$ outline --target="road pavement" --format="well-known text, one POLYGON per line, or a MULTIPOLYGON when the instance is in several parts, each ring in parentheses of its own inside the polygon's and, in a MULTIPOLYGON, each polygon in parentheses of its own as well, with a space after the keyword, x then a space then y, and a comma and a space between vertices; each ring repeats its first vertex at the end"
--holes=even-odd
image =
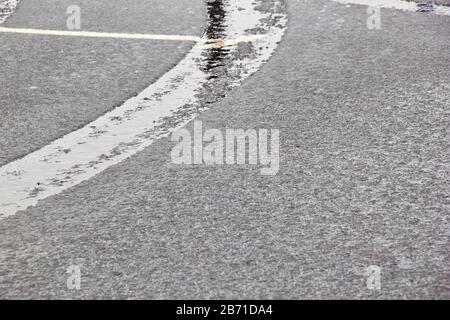
MULTIPOLYGON (((276 176, 262 176, 258 167, 249 165, 175 165, 170 158, 175 143, 168 138, 161 139, 145 150, 96 176, 60 194, 40 202, 37 206, 0 221, 0 298, 139 299, 273 299, 384 299, 450 299, 450 233, 449 142, 450 50, 449 17, 385 9, 381 11, 381 30, 368 30, 366 6, 343 5, 325 0, 309 1, 287 0, 288 29, 275 54, 259 71, 197 118, 207 128, 280 129, 280 170, 276 176), (67 268, 74 265, 81 268, 81 290, 69 290, 67 268), (366 272, 371 265, 381 269, 380 288, 368 287, 366 272)), ((7 162, 75 128, 146 85, 179 59, 188 49, 188 44, 102 41, 93 43, 83 39, 83 48, 74 46, 71 39, 52 40, 0 35, 10 44, 1 48, 1 56, 12 57, 11 50, 23 56, 13 66, 1 65, 2 99, 2 139, 0 146, 3 162, 7 162), (65 102, 75 83, 62 81, 63 76, 71 79, 68 65, 71 61, 96 59, 100 62, 93 67, 76 67, 85 71, 77 86, 82 93, 67 106, 55 111, 53 97, 65 102), (24 86, 47 86, 45 92, 35 91, 33 98, 42 101, 40 108, 30 104, 16 91, 17 82, 24 86), (114 96, 106 93, 116 79, 120 79, 120 90, 114 96), (20 75, 3 77, 5 68, 20 68, 20 75), (49 82, 55 65, 67 68, 49 82), (51 49, 55 46, 71 54, 58 57, 51 49), (135 75, 127 71, 143 68, 147 71, 135 75), (116 54, 117 63, 101 58, 116 54), (35 62, 24 66, 20 61, 29 59, 35 62), (97 52, 88 56, 87 48, 97 52)), ((202 29, 202 7, 198 2, 195 17, 183 12, 186 5, 169 5, 177 23, 169 21, 154 24, 166 31, 182 33, 190 26, 202 29)), ((23 5, 8 22, 9 26, 24 25, 40 5, 23 5)), ((33 27, 57 26, 50 18, 34 17, 33 27)), ((92 15, 92 22, 109 15, 92 15)), ((119 27, 133 28, 124 20, 119 27)), ((108 26, 106 19, 95 27, 108 26)))
MULTIPOLYGON (((0 124, 0 166, 5 164, 43 147, 56 139, 85 125, 141 91, 160 77, 180 61, 194 44, 189 42, 60 37, 8 34, 1 33, 0 62, 0 95, 2 120, 0 124)), ((81 9, 81 27, 83 31, 191 35, 200 35, 205 25, 206 16, 203 1, 165 1, 161 0, 148 2, 132 0, 124 4, 118 1, 70 1, 28 0, 19 3, 18 10, 4 23, 5 27, 67 30, 66 21, 69 16, 66 12, 68 5, 79 5, 81 9)))

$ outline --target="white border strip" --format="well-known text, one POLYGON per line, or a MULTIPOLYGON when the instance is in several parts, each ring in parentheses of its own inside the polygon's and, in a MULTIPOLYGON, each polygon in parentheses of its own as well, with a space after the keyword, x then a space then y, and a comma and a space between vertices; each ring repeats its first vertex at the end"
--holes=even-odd
MULTIPOLYGON (((331 0, 331 1, 343 4, 348 4, 365 5, 373 7, 387 8, 403 10, 407 11, 416 12, 418 8, 417 3, 413 2, 398 0, 331 0)), ((430 12, 439 15, 450 15, 450 7, 442 6, 435 5, 435 11, 430 12)))

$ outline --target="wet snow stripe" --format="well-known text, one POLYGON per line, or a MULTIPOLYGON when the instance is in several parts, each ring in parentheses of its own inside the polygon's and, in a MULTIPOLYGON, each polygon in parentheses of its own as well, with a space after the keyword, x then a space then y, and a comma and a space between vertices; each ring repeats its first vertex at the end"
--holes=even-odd
MULTIPOLYGON (((200 103, 199 97, 213 81, 203 63, 205 56, 216 56, 207 50, 217 50, 206 47, 200 40, 180 63, 138 95, 130 99, 120 106, 81 128, 22 158, 0 167, 0 219, 7 217, 36 204, 40 201, 87 180, 108 168, 126 159, 149 146, 157 139, 166 136, 186 124, 198 115, 198 110, 206 110, 203 105, 197 109, 200 103)), ((234 60, 229 70, 239 70, 239 77, 230 84, 231 88, 238 85, 247 77, 258 70, 263 63, 268 60, 283 36, 287 20, 286 15, 279 10, 278 6, 282 6, 281 2, 274 0, 275 6, 274 13, 268 13, 257 10, 259 0, 227 0, 223 2, 227 13, 227 27, 224 33, 224 38, 233 40, 228 42, 229 46, 224 49, 230 57, 241 48, 235 44, 236 39, 249 39, 245 34, 250 30, 258 34, 249 45, 257 52, 250 51, 248 56, 234 60), (269 19, 275 19, 276 23, 268 25, 269 19)), ((223 41, 215 45, 224 46, 223 41)))
MULTIPOLYGON (((330 0, 336 2, 343 4, 348 4, 365 5, 375 7, 396 9, 408 11, 416 12, 418 8, 417 3, 413 2, 398 0, 330 0)), ((443 15, 450 15, 450 7, 442 6, 435 5, 435 10, 431 12, 436 14, 443 15)))
POLYGON ((15 10, 16 6, 17 7, 19 0, 0 0, 0 24, 7 20, 15 10))

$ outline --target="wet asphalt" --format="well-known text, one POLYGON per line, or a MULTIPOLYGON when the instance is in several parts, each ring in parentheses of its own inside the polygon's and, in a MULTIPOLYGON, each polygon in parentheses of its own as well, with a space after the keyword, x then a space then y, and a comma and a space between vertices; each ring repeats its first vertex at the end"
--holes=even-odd
MULTIPOLYGON (((21 35, 0 33, 0 102, 0 137, 0 166, 10 162, 42 147, 58 138, 87 124, 140 92, 178 63, 193 46, 191 42, 154 41, 21 35)), ((10 27, 67 30, 66 21, 69 16, 66 12, 68 5, 78 5, 81 9, 81 31, 189 35, 200 35, 204 28, 206 17, 203 1, 165 1, 161 0, 148 2, 133 0, 124 4, 118 1, 74 1, 28 0, 20 2, 17 10, 3 26, 10 27)))
MULTIPOLYGON (((228 298, 341 299, 345 298, 450 299, 449 143, 450 50, 449 17, 382 9, 382 30, 368 30, 366 26, 367 12, 364 6, 345 6, 323 0, 305 1, 288 0, 289 25, 286 35, 272 59, 242 85, 198 117, 206 128, 272 128, 280 130, 281 149, 280 170, 277 176, 262 176, 255 166, 177 166, 171 163, 170 153, 175 144, 164 138, 142 152, 74 188, 41 202, 38 206, 0 221, 0 298, 112 298, 189 299, 228 298), (66 269, 71 265, 80 265, 82 274, 82 290, 68 290, 66 269), (365 269, 372 264, 381 267, 381 290, 371 290, 367 288, 365 269)), ((55 136, 81 124, 83 119, 55 125, 41 108, 31 109, 48 124, 44 127, 23 109, 33 107, 28 104, 15 108, 1 103, 13 114, 2 121, 2 135, 13 131, 15 137, 0 141, 3 162, 27 151, 30 143, 36 147, 55 136), (22 128, 17 123, 18 116, 31 126, 22 128)), ((169 44, 134 44, 127 44, 152 69, 162 72, 182 56, 186 46, 176 52, 169 44), (145 45, 164 46, 158 50, 173 55, 157 55, 158 48, 146 53, 145 45)), ((89 116, 105 111, 112 97, 99 89, 119 73, 117 63, 109 70, 102 61, 97 70, 104 73, 102 80, 92 79, 92 86, 85 86, 98 94, 99 108, 89 116)), ((136 59, 124 60, 123 72, 127 80, 117 95, 122 98, 146 85, 141 78, 155 75, 130 76, 128 72, 136 59)), ((29 12, 23 6, 8 22, 9 26, 22 23, 29 12)), ((28 42, 8 36, 9 47, 20 49, 28 42)), ((28 66, 30 75, 20 77, 25 82, 41 71, 28 66)), ((65 109, 71 117, 82 111, 72 106, 65 109)), ((65 86, 57 76, 48 86, 65 86)), ((39 58, 55 63, 44 49, 39 58)), ((176 19, 177 23, 189 23, 192 16, 176 19)), ((35 19, 36 27, 45 27, 42 17, 35 19)), ((98 42, 98 50, 116 51, 98 42)), ((200 13, 195 25, 201 30, 203 21, 200 13)), ((29 39, 29 46, 45 46, 29 39)), ((18 51, 28 59, 32 57, 23 49, 18 51)), ((14 68, 27 68, 18 63, 14 68)), ((22 101, 16 96, 10 101, 22 101)))

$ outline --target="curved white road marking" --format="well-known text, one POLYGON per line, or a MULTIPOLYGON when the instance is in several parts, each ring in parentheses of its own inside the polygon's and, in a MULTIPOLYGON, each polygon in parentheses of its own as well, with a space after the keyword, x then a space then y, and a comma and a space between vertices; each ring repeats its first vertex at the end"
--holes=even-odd
MULTIPOLYGON (((402 10, 416 12, 417 10, 417 3, 408 1, 396 0, 330 0, 336 2, 343 4, 350 4, 365 5, 374 7, 387 8, 397 9, 402 10)), ((442 15, 450 15, 450 7, 442 6, 435 6, 435 11, 432 11, 432 13, 442 15)))
MULTIPOLYGON (((128 100, 124 104, 85 126, 20 159, 0 167, 0 218, 7 217, 36 204, 41 200, 59 193, 92 177, 111 166, 128 158, 152 144, 156 139, 168 135, 194 118, 197 114, 189 113, 171 126, 164 121, 166 117, 174 116, 188 106, 196 105, 199 94, 208 80, 208 75, 199 64, 205 52, 205 46, 203 42, 196 44, 184 59, 175 67, 137 96, 128 100)), ((233 86, 237 85, 245 78, 257 70, 271 55, 276 48, 284 33, 287 17, 281 13, 263 14, 254 7, 258 4, 252 0, 228 0, 226 9, 228 13, 226 39, 240 39, 249 30, 267 30, 257 37, 252 37, 254 48, 262 48, 255 57, 235 61, 230 71, 239 69, 241 77, 233 86), (276 15, 278 22, 275 26, 267 26, 266 20, 276 15)), ((237 46, 230 40, 228 44, 231 51, 237 50, 237 46)))

